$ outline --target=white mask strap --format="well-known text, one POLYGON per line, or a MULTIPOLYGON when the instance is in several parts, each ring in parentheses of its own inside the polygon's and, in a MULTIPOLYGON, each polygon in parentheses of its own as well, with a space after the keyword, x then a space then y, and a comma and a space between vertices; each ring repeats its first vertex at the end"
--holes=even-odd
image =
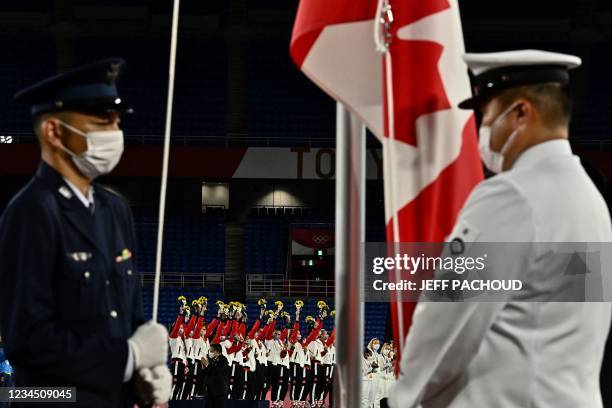
POLYGON ((68 124, 60 119, 57 119, 61 125, 74 132, 84 137, 86 137, 86 133, 68 124))

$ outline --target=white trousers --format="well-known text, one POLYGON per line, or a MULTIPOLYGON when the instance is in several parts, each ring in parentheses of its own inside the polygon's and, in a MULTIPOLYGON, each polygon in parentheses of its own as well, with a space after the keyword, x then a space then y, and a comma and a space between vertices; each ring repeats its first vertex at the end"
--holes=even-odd
POLYGON ((364 408, 371 408, 371 404, 369 399, 370 397, 370 392, 372 381, 372 380, 366 377, 364 377, 362 383, 362 390, 361 407, 364 408))
POLYGON ((371 381, 371 383, 368 401, 371 407, 380 408, 380 400, 382 397, 382 389, 383 383, 382 385, 383 380, 380 375, 375 374, 371 381))

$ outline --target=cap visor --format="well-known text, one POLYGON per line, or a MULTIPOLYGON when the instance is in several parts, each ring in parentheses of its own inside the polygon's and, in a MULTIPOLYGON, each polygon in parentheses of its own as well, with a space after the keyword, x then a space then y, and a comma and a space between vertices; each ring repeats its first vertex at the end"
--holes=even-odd
POLYGON ((485 98, 481 97, 471 97, 461 102, 457 105, 460 109, 469 110, 473 110, 478 108, 485 100, 485 98))

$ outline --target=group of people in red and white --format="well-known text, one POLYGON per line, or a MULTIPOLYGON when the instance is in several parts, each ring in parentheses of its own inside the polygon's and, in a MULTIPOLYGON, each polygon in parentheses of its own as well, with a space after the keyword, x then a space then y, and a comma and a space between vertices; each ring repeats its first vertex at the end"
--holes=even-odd
POLYGON ((273 310, 267 310, 267 301, 263 299, 258 300, 259 316, 249 328, 245 305, 239 302, 217 302, 217 312, 215 317, 206 322, 207 300, 204 296, 193 300, 190 308, 185 297, 179 296, 179 313, 170 330, 171 371, 173 375, 172 400, 206 398, 208 406, 214 406, 213 398, 271 401, 271 407, 282 407, 286 399, 290 400, 292 407, 323 407, 332 388, 335 362, 335 328, 329 333, 323 327, 324 320, 335 315, 323 301, 318 301, 318 317, 307 316, 302 320, 301 314, 304 304, 300 299, 295 302, 295 311, 293 315, 283 310, 283 302, 275 301, 273 310))

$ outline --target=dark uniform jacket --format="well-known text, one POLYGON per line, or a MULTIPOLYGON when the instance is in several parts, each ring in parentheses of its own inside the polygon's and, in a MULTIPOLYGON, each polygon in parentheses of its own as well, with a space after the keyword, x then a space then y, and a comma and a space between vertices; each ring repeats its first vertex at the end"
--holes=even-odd
POLYGON ((220 355, 215 359, 209 359, 209 363, 205 370, 205 381, 207 389, 207 397, 212 398, 220 396, 227 396, 229 389, 229 364, 225 356, 220 355))
POLYGON ((136 242, 131 212, 125 200, 94 183, 95 210, 92 214, 69 188, 60 174, 43 162, 30 182, 13 198, 0 219, 0 320, 6 355, 14 365, 16 386, 76 386, 77 403, 69 406, 122 407, 134 403, 128 385, 123 383, 128 353, 127 339, 144 320, 139 276, 132 256, 136 242))

